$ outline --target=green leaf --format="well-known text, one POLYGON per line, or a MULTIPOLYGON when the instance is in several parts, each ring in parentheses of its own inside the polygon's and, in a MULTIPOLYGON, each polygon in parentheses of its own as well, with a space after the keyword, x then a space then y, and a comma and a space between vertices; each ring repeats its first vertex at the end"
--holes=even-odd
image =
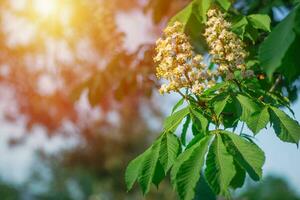
POLYGON ((203 139, 199 142, 191 147, 191 148, 186 150, 181 158, 182 160, 177 159, 178 163, 175 164, 173 170, 172 168, 173 174, 171 171, 171 177, 175 183, 175 187, 179 195, 180 199, 187 200, 192 200, 195 195, 195 189, 198 181, 200 177, 200 172, 204 164, 205 156, 207 152, 209 144, 211 140, 212 136, 208 136, 203 139))
POLYGON ((178 139, 174 134, 170 133, 165 133, 163 137, 161 139, 161 143, 159 156, 159 160, 163 167, 165 172, 167 173, 174 163, 179 153, 180 149, 180 143, 178 139))
POLYGON ((300 138, 300 127, 297 121, 296 121, 291 118, 285 113, 279 109, 274 107, 271 107, 270 111, 271 119, 275 131, 277 135, 281 140, 286 142, 295 143, 298 145, 300 138))
POLYGON ((216 135, 216 137, 210 148, 207 158, 206 164, 205 175, 208 182, 211 187, 215 193, 215 194, 219 194, 224 196, 228 196, 230 194, 229 193, 228 189, 231 182, 236 173, 235 168, 234 161, 232 155, 228 153, 220 135, 216 135))
POLYGON ((291 11, 289 15, 278 25, 277 25, 267 38, 261 45, 259 49, 259 60, 261 63, 261 65, 264 70, 267 74, 269 78, 270 79, 271 79, 274 72, 283 64, 282 61, 284 58, 289 48, 292 44, 294 41, 296 37, 294 30, 294 26, 296 14, 296 10, 300 10, 299 8, 292 11, 291 11))
POLYGON ((247 124, 248 126, 255 135, 262 129, 266 127, 270 120, 269 112, 268 111, 268 107, 266 107, 259 111, 258 111, 252 115, 250 117, 247 124))
POLYGON ((246 96, 240 95, 238 95, 237 98, 241 106, 242 110, 241 120, 246 122, 248 125, 248 120, 251 116, 253 114, 257 111, 259 110, 259 108, 255 102, 253 100, 246 96))
POLYGON ((226 96, 222 95, 218 97, 213 104, 214 108, 214 110, 217 116, 219 116, 221 114, 225 107, 228 101, 229 97, 230 96, 224 95, 226 96))
POLYGON ((190 115, 187 115, 185 123, 184 123, 181 135, 181 141, 184 146, 186 146, 186 137, 189 125, 191 121, 191 119, 190 115))
POLYGON ((223 9, 227 11, 231 6, 231 2, 228 0, 217 0, 217 1, 223 9))
POLYGON ((246 177, 246 172, 236 161, 234 162, 235 168, 236 173, 231 182, 230 185, 233 189, 241 188, 243 185, 245 181, 246 177))
POLYGON ((184 102, 184 98, 183 98, 179 100, 175 105, 172 110, 172 114, 181 106, 182 106, 184 102))
POLYGON ((152 179, 152 183, 158 188, 159 185, 164 178, 165 178, 166 174, 162 165, 160 162, 157 162, 154 174, 152 179))
POLYGON ((271 31, 270 27, 271 21, 270 17, 268 15, 260 14, 252 14, 254 15, 250 15, 247 17, 252 26, 257 29, 261 29, 261 30, 269 32, 271 31))
POLYGON ((248 21, 246 17, 244 16, 242 16, 240 20, 233 24, 232 28, 231 28, 234 33, 236 33, 242 40, 244 37, 244 33, 245 35, 246 28, 248 25, 248 21))
POLYGON ((149 154, 149 151, 145 151, 144 153, 138 156, 138 157, 131 161, 127 167, 125 174, 125 181, 127 188, 128 191, 131 190, 134 184, 138 177, 141 166, 144 159, 147 154, 149 154))
POLYGON ((223 117, 222 121, 225 128, 235 128, 237 125, 240 119, 241 113, 242 113, 242 109, 239 102, 238 101, 235 97, 230 97, 228 100, 228 102, 225 107, 223 111, 223 117))
POLYGON ((167 117, 164 123, 164 128, 165 132, 174 132, 180 124, 183 119, 189 114, 189 107, 187 107, 185 108, 180 110, 172 114, 171 116, 167 117))
POLYGON ((196 127, 200 133, 206 133, 206 132, 208 128, 209 121, 204 117, 199 109, 195 107, 191 106, 190 109, 190 114, 193 121, 193 125, 194 123, 196 127))
POLYGON ((140 167, 140 173, 139 171, 138 181, 142 189, 144 195, 148 193, 150 189, 152 183, 154 183, 158 181, 153 181, 157 167, 159 157, 160 145, 160 140, 159 140, 155 142, 151 148, 150 147, 149 153, 145 154, 144 157, 143 161, 140 167))
POLYGON ((170 20, 169 25, 175 24, 173 23, 177 21, 178 21, 184 24, 182 32, 184 32, 188 35, 189 35, 191 42, 193 45, 196 51, 204 51, 204 47, 203 46, 204 42, 204 38, 201 34, 203 31, 205 27, 204 23, 206 22, 207 18, 206 14, 211 4, 211 0, 194 0, 183 9, 170 20))
POLYGON ((247 171, 250 176, 253 180, 257 181, 262 178, 262 168, 265 161, 265 159, 264 152, 255 144, 251 142, 250 142, 242 137, 237 135, 236 134, 225 131, 223 131, 222 138, 224 142, 226 145, 228 151, 233 156, 235 161, 247 171))

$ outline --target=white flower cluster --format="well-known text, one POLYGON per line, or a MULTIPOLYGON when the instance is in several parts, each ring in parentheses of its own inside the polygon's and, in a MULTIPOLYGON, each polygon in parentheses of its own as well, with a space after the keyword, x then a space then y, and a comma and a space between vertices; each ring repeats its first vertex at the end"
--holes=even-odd
POLYGON ((160 89, 160 93, 168 93, 172 91, 178 91, 183 88, 189 89, 192 93, 196 94, 200 94, 206 89, 214 85, 215 83, 215 74, 207 70, 207 66, 202 63, 203 59, 202 55, 195 54, 187 36, 181 31, 183 28, 183 24, 179 22, 175 22, 173 26, 170 26, 165 29, 164 32, 163 38, 159 39, 156 44, 157 45, 156 50, 157 54, 154 59, 157 64, 157 77, 165 79, 167 83, 162 85, 160 89))
POLYGON ((212 56, 212 62, 218 65, 218 71, 222 74, 226 74, 230 77, 235 70, 239 70, 244 71, 246 70, 245 59, 248 54, 245 49, 245 45, 241 39, 234 33, 230 31, 231 25, 228 21, 225 20, 223 13, 216 9, 210 9, 207 14, 208 20, 206 23, 206 29, 204 35, 206 39, 208 45, 210 49, 210 53, 212 56))

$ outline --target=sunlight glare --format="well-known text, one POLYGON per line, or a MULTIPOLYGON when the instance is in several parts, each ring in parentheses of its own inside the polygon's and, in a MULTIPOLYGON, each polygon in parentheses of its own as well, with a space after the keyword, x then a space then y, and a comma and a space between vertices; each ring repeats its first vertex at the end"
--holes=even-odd
POLYGON ((59 0, 35 0, 34 3, 34 7, 36 11, 39 15, 43 17, 47 17, 55 15, 56 12, 59 7, 59 0))

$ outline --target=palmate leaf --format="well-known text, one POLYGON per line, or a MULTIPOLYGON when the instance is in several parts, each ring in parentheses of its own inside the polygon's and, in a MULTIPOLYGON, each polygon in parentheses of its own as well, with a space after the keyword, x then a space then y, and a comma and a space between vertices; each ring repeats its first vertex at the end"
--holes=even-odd
POLYGON ((249 117, 248 123, 247 124, 248 126, 255 135, 262 129, 266 127, 270 120, 269 112, 268 111, 268 107, 266 107, 259 111, 258 111, 249 117))
POLYGON ((216 135, 216 137, 211 146, 207 157, 205 173, 206 178, 210 186, 215 193, 215 194, 219 194, 224 196, 228 196, 229 194, 228 190, 231 182, 236 173, 235 169, 234 160, 231 154, 229 154, 224 144, 220 135, 216 135))
POLYGON ((189 107, 186 107, 172 114, 171 116, 167 117, 164 123, 164 128, 165 132, 174 132, 180 124, 185 117, 189 114, 189 107))
POLYGON ((200 177, 200 172, 204 164, 205 156, 207 152, 209 144, 213 136, 207 136, 187 150, 179 156, 171 172, 171 176, 172 182, 177 191, 181 200, 192 200, 195 195, 195 189, 198 181, 200 177))
POLYGON ((297 121, 296 121, 291 118, 285 113, 279 109, 274 107, 271 107, 270 109, 271 121, 272 121, 275 132, 279 138, 283 141, 292 143, 296 143, 298 145, 300 138, 300 127, 297 121))
POLYGON ((159 156, 159 160, 163 167, 165 172, 167 173, 175 161, 177 157, 180 152, 181 146, 180 148, 180 143, 178 139, 174 134, 170 133, 165 133, 163 137, 161 138, 160 151, 159 156))
POLYGON ((227 131, 223 131, 221 135, 223 140, 226 145, 228 151, 232 155, 234 159, 242 168, 246 170, 249 175, 253 180, 257 181, 262 178, 262 167, 265 161, 265 159, 264 152, 255 144, 251 142, 250 142, 242 137, 235 134, 227 131))

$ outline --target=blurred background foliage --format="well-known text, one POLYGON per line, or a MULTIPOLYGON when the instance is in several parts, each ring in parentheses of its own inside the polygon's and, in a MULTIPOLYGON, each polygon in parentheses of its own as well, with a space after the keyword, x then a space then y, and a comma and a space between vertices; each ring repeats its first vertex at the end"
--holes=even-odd
MULTIPOLYGON (((160 127, 155 128, 153 120, 162 121, 164 113, 157 105, 159 100, 156 90, 158 84, 155 78, 155 68, 152 60, 155 41, 160 35, 169 18, 185 6, 189 0, 124 0, 46 0, 2 0, 0 4, 0 73, 1 109, 1 122, 17 124, 21 119, 24 124, 24 134, 12 135, 7 141, 12 149, 21 146, 31 137, 31 133, 39 126, 49 139, 58 135, 66 141, 76 138, 76 143, 53 154, 49 154, 42 148, 38 149, 36 156, 38 161, 27 181, 21 184, 12 184, 5 180, 0 180, 0 199, 8 200, 21 199, 89 199, 93 200, 114 199, 144 199, 139 191, 126 193, 123 177, 125 168, 129 160, 139 154, 158 133, 160 127), (148 23, 132 26, 129 21, 135 19, 138 24, 140 16, 148 23), (145 36, 134 34, 144 28, 145 36), (126 18, 128 24, 122 22, 126 18), (129 40, 130 36, 137 40, 129 40), (42 1, 46 5, 40 5, 42 1)), ((259 185, 248 185, 248 189, 240 193, 239 199, 281 199, 300 199, 292 192, 287 183, 279 178, 269 177, 259 185)), ((268 0, 263 1, 251 0, 238 0, 235 7, 244 14, 257 13, 265 13, 272 16, 274 27, 280 20, 274 13, 274 8, 284 16, 292 8, 294 1, 268 0)), ((169 184, 165 182, 158 191, 154 189, 146 199, 177 199, 169 184)), ((297 99, 297 88, 289 84, 287 88, 289 94, 294 95, 291 99, 297 99)))

